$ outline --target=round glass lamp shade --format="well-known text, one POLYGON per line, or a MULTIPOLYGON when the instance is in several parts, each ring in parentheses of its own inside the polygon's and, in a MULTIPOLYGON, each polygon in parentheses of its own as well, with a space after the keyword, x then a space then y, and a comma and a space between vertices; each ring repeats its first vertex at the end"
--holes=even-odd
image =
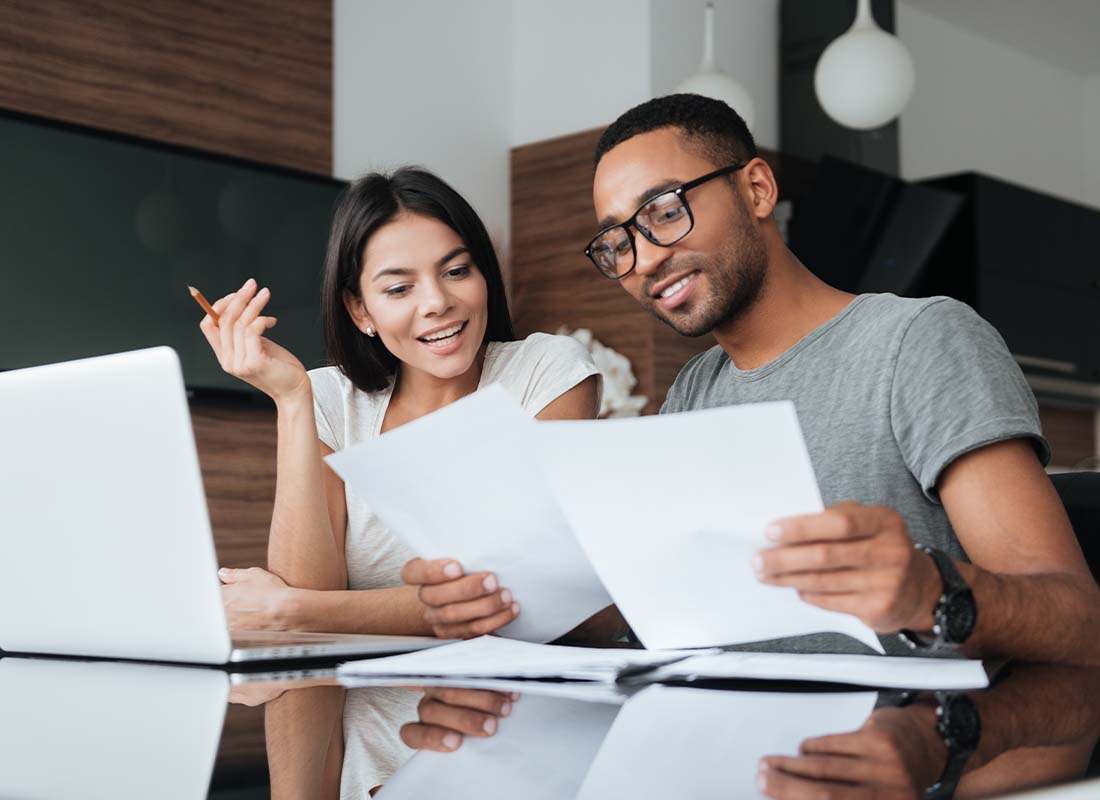
POLYGON ((715 70, 699 72, 682 82, 676 89, 675 93, 691 93, 723 101, 737 112, 745 122, 747 127, 752 130, 755 120, 755 108, 752 98, 746 89, 738 82, 715 70))
POLYGON ((915 85, 914 65, 910 54, 899 39, 874 25, 863 27, 858 24, 828 45, 817 63, 814 79, 815 90, 822 108, 837 123, 852 129, 867 130, 883 126, 899 115, 910 99, 915 85))

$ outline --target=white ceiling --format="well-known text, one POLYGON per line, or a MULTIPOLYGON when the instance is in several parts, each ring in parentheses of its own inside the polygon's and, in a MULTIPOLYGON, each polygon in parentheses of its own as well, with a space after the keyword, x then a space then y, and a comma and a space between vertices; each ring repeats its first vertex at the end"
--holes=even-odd
POLYGON ((1100 0, 902 0, 906 5, 918 9, 971 32, 1008 46, 1067 71, 1082 76, 1100 75, 1100 0))

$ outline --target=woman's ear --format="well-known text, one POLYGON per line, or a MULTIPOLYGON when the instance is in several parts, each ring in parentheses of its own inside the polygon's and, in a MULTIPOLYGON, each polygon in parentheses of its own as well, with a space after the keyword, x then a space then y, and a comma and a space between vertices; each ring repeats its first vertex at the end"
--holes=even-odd
POLYGON ((349 291, 345 290, 343 294, 343 301, 346 308, 353 321, 355 327, 368 336, 375 336, 375 331, 371 318, 366 309, 361 297, 357 297, 349 291))

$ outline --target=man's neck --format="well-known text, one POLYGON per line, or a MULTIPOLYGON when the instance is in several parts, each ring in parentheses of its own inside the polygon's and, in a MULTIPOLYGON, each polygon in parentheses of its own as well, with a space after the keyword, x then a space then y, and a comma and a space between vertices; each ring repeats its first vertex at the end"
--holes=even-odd
POLYGON ((777 358, 815 329, 837 316, 856 296, 830 287, 815 276, 782 244, 772 249, 764 283, 755 302, 733 320, 715 329, 714 337, 738 369, 745 370, 756 369, 777 358))

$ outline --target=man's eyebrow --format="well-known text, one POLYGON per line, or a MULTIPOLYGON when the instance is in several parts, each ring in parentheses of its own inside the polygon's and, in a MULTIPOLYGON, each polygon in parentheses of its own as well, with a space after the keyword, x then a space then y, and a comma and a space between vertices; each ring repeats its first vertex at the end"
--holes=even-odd
MULTIPOLYGON (((375 281, 382 277, 393 276, 406 276, 415 274, 415 270, 410 268, 391 267, 378 271, 370 280, 375 281)), ((465 245, 456 247, 449 251, 435 263, 436 269, 440 268, 449 261, 459 255, 470 252, 465 245)))
MULTIPOLYGON (((677 178, 668 178, 650 186, 650 187, 638 194, 634 200, 634 207, 637 208, 657 195, 682 185, 685 182, 677 178)), ((600 218, 597 224, 601 230, 621 222, 622 220, 610 215, 600 218)))

